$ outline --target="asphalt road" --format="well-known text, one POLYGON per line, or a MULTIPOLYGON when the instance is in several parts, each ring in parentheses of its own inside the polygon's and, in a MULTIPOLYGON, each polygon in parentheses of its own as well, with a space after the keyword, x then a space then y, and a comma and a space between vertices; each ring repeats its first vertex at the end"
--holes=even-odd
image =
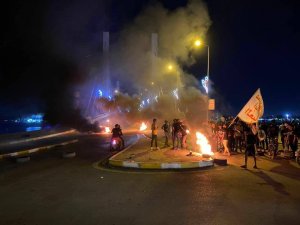
MULTIPOLYGON (((299 224, 300 212, 300 168, 286 160, 271 161, 263 158, 258 159, 259 170, 250 169, 246 170, 239 168, 243 161, 243 155, 232 156, 228 167, 215 167, 211 169, 175 172, 174 171, 160 172, 152 171, 148 172, 94 168, 94 163, 110 155, 104 143, 108 140, 104 137, 91 136, 83 138, 76 144, 34 155, 29 163, 17 164, 7 160, 0 162, 0 224, 18 225, 61 224, 79 225, 90 224, 117 225, 121 224, 132 225, 148 224, 153 225, 159 224, 164 225, 234 224, 299 224), (61 151, 72 148, 77 152, 77 157, 70 159, 61 159, 61 151)), ((250 157, 249 166, 253 163, 250 157)))

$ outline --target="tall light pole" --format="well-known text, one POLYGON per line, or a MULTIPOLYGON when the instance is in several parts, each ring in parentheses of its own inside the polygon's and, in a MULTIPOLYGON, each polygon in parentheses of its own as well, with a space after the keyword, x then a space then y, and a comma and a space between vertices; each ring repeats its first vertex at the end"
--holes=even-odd
POLYGON ((207 123, 209 120, 209 110, 208 106, 209 102, 209 86, 210 76, 209 74, 210 70, 209 72, 210 66, 210 50, 209 45, 208 45, 197 39, 196 41, 195 39, 194 45, 197 47, 201 47, 199 46, 203 45, 207 47, 207 86, 206 90, 207 94, 207 123))
POLYGON ((177 72, 177 68, 173 68, 175 67, 171 64, 168 64, 167 67, 168 71, 171 72, 175 72, 176 76, 176 88, 177 89, 173 90, 173 94, 175 98, 175 111, 179 111, 178 102, 178 98, 179 100, 178 96, 179 90, 180 77, 179 77, 180 75, 178 71, 177 72))

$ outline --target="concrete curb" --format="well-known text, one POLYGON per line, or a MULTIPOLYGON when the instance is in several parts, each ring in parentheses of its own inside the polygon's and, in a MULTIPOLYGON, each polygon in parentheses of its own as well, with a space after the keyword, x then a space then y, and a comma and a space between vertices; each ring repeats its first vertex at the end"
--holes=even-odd
POLYGON ((44 150, 46 150, 50 149, 54 147, 62 146, 78 142, 78 139, 74 139, 74 140, 69 141, 57 144, 49 145, 40 147, 27 150, 26 150, 10 153, 0 155, 0 160, 4 159, 5 158, 17 157, 22 156, 30 155, 30 154, 44 150))
POLYGON ((59 136, 68 134, 76 132, 76 130, 74 129, 73 129, 66 131, 52 134, 48 135, 42 136, 31 138, 29 138, 21 140, 12 141, 4 143, 0 143, 0 146, 7 145, 17 144, 20 143, 33 141, 49 138, 59 136))
MULTIPOLYGON (((138 135, 138 140, 120 152, 116 154, 109 158, 109 165, 119 167, 131 168, 146 169, 186 169, 195 168, 210 167, 214 165, 214 159, 210 158, 206 160, 189 162, 139 162, 132 160, 115 160, 114 158, 129 149, 134 145, 135 145, 140 138, 141 135, 138 135)), ((144 135, 147 139, 147 136, 143 134, 143 137, 144 135)))
POLYGON ((113 166, 120 167, 130 168, 147 169, 186 169, 197 168, 210 167, 214 165, 214 163, 213 159, 199 161, 191 162, 136 162, 132 160, 123 160, 125 161, 119 160, 114 160, 110 158, 109 160, 109 164, 113 166))

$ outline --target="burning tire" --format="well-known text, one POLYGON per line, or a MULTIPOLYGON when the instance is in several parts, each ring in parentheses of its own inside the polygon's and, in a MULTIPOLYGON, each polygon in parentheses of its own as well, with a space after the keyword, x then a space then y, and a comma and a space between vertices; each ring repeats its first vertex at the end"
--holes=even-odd
POLYGON ((221 166, 227 166, 227 159, 214 159, 214 163, 221 166))

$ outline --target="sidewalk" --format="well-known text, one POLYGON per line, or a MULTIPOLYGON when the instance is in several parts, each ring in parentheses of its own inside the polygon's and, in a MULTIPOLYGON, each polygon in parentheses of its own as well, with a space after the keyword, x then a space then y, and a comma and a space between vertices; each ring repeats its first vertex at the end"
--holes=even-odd
POLYGON ((140 137, 136 143, 117 154, 113 156, 109 159, 109 164, 113 166, 122 167, 132 168, 149 169, 181 169, 192 168, 209 167, 213 166, 213 158, 202 158, 199 154, 195 154, 192 156, 187 156, 190 152, 187 150, 172 150, 171 147, 159 149, 160 150, 150 150, 150 140, 143 135, 140 135, 140 137))

